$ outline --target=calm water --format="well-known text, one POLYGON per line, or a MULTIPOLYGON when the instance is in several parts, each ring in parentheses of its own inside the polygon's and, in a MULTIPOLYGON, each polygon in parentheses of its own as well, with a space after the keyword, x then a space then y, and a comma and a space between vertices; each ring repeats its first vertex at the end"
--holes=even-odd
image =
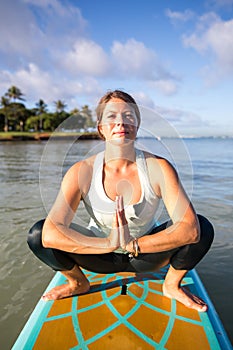
MULTIPOLYGON (((1 290, 0 313, 0 340, 1 348, 5 350, 10 349, 16 338, 47 285, 53 275, 52 271, 35 258, 28 248, 26 242, 27 231, 34 222, 45 216, 55 198, 62 176, 71 164, 89 154, 98 152, 102 147, 102 141, 82 141, 76 143, 59 141, 50 141, 49 143, 25 142, 10 142, 0 143, 0 178, 1 182, 0 213, 0 286, 1 290)), ((138 145, 167 157, 176 165, 187 191, 192 198, 196 210, 209 218, 214 225, 216 233, 214 242, 210 251, 197 268, 201 278, 232 341, 233 339, 233 312, 232 293, 233 289, 232 266, 233 238, 232 232, 233 222, 233 168, 232 164, 233 154, 233 139, 186 139, 184 144, 179 140, 164 140, 160 142, 150 139, 138 140, 138 145)), ((87 222, 86 214, 81 207, 80 214, 83 222, 87 222)))

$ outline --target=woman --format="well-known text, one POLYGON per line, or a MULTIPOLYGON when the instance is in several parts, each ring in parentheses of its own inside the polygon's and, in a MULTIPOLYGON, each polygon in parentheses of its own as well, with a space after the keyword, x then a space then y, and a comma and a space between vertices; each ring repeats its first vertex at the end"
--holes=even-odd
POLYGON ((59 194, 47 218, 35 224, 29 232, 28 243, 33 252, 43 261, 55 270, 59 270, 66 276, 68 283, 53 289, 43 296, 43 300, 53 300, 87 292, 91 286, 80 267, 99 273, 111 273, 123 271, 136 272, 154 271, 170 263, 163 286, 163 295, 175 299, 188 307, 201 311, 207 311, 207 306, 202 300, 183 289, 180 285, 184 275, 200 261, 210 248, 213 238, 213 228, 207 219, 197 215, 185 192, 173 167, 167 160, 147 152, 136 149, 134 143, 140 123, 140 112, 134 99, 125 92, 117 90, 103 95, 96 110, 97 114, 98 131, 105 142, 105 151, 75 164, 70 168, 64 177, 59 194), (82 199, 91 219, 88 229, 72 224, 72 219, 82 199), (163 200, 171 220, 159 226, 155 225, 155 215, 160 199, 163 200))

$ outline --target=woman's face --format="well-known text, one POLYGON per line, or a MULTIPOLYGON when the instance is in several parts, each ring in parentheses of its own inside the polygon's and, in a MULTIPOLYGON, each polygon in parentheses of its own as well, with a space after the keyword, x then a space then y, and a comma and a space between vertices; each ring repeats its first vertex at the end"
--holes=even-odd
POLYGON ((121 141, 125 141, 126 139, 130 140, 134 140, 136 137, 138 126, 137 118, 133 107, 129 104, 122 100, 117 98, 113 98, 107 103, 103 111, 102 119, 98 126, 99 131, 104 137, 106 141, 112 140, 121 141))

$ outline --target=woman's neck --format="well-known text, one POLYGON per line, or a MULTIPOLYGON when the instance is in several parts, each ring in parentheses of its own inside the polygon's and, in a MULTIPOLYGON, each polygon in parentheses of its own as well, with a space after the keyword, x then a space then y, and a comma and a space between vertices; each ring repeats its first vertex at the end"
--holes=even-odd
POLYGON ((112 166, 119 167, 125 166, 130 163, 135 162, 136 156, 136 154, 134 146, 134 141, 129 140, 131 141, 128 142, 123 144, 117 144, 110 141, 111 142, 106 142, 105 155, 105 163, 111 164, 112 166))

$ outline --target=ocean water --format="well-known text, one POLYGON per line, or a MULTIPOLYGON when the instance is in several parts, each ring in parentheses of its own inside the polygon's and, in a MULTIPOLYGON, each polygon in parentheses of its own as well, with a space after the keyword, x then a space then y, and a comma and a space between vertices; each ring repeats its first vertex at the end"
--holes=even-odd
MULTIPOLYGON (((33 256, 27 247, 26 238, 28 229, 40 218, 45 217, 55 198, 65 171, 75 162, 102 149, 103 145, 101 141, 87 140, 74 143, 70 141, 28 142, 0 142, 0 179, 1 183, 0 196, 0 288, 1 292, 0 307, 0 340, 1 348, 5 350, 10 349, 29 316, 54 273, 46 266, 33 256)), ((215 238, 211 249, 196 268, 211 298, 231 341, 233 341, 233 311, 232 294, 233 288, 232 267, 233 237, 232 233, 233 219, 233 138, 165 139, 159 140, 146 138, 137 140, 137 146, 166 157, 176 166, 184 186, 192 201, 197 212, 207 217, 215 227, 215 238)), ((79 214, 84 224, 88 219, 84 210, 81 206, 79 214)), ((161 217, 166 214, 161 213, 161 217)))

